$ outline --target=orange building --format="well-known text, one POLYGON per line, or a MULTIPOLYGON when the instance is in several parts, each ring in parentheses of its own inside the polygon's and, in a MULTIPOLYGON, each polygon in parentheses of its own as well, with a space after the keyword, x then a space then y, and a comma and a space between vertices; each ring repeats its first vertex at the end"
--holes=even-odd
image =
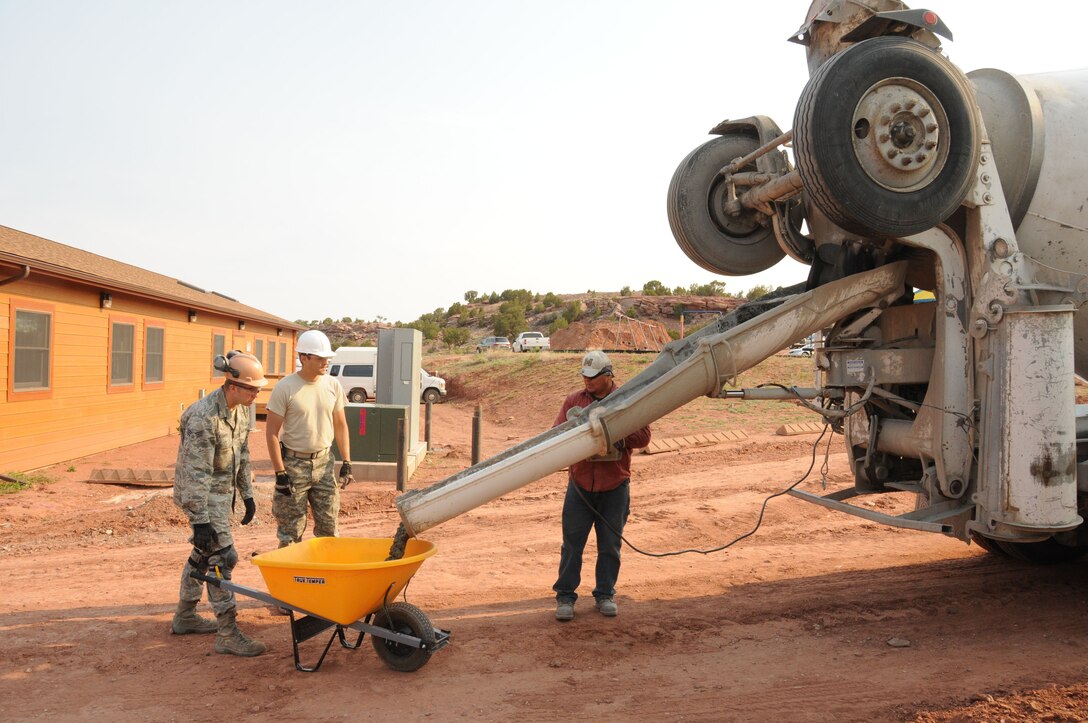
POLYGON ((304 327, 240 303, 226 295, 29 234, 0 226, 0 336, 6 341, 0 357, 3 390, 0 394, 0 472, 24 471, 175 433, 182 413, 189 404, 222 385, 222 373, 212 370, 212 357, 231 349, 243 349, 261 358, 271 382, 257 402, 260 409, 276 380, 294 371, 294 338, 304 327))

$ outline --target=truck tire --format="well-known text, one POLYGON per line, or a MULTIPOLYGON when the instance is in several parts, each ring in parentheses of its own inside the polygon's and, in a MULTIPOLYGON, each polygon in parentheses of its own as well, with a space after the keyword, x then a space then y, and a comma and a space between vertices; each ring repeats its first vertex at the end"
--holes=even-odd
MULTIPOLYGON (((759 138, 743 134, 730 134, 715 138, 694 149, 679 165, 674 174, 668 190, 667 208, 670 227, 677 243, 686 255, 699 266, 714 273, 737 276, 753 274, 771 267, 785 255, 775 237, 774 231, 766 216, 758 211, 749 209, 734 217, 725 213, 722 206, 728 189, 719 172, 724 166, 759 147, 759 138)), ((741 170, 755 171, 754 163, 741 170)))
POLYGON ((1088 550, 1083 547, 1064 545, 1051 538, 1040 542, 1027 543, 1023 542, 993 541, 1000 549, 1014 559, 1039 564, 1046 564, 1077 561, 1082 558, 1088 550))
POLYGON ((794 149, 798 167, 807 196, 835 224, 851 232, 873 237, 901 237, 924 231, 947 219, 961 205, 974 181, 980 150, 979 120, 970 85, 961 71, 944 57, 913 40, 899 37, 877 37, 857 43, 832 57, 810 78, 798 102, 794 120, 794 149))
POLYGON ((354 388, 349 392, 348 397, 349 402, 356 403, 365 403, 367 400, 367 394, 365 390, 360 388, 354 388))
POLYGON ((371 640, 378 657, 391 669, 401 672, 413 672, 423 666, 432 655, 435 636, 433 626, 429 619, 419 608, 405 602, 398 602, 375 612, 372 624, 400 633, 418 638, 424 642, 427 647, 417 648, 372 635, 371 640))
POLYGON ((441 394, 436 388, 427 388, 423 394, 423 399, 424 403, 436 404, 441 400, 441 394))

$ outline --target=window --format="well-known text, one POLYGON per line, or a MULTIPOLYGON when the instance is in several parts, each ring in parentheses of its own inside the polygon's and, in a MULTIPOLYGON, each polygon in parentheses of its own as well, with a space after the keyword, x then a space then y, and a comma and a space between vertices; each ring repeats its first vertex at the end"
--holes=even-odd
MULTIPOLYGON (((215 357, 226 354, 225 345, 226 334, 215 332, 213 335, 213 364, 215 357)), ((225 373, 217 370, 213 366, 212 378, 222 378, 225 373)))
POLYGON ((264 339, 256 338, 254 344, 254 355, 263 365, 265 360, 264 353, 264 339))
POLYGON ((280 342, 279 347, 279 366, 281 373, 285 375, 291 373, 287 368, 286 355, 287 346, 286 342, 280 342))
POLYGON ((340 370, 340 364, 334 364, 330 366, 329 371, 329 376, 339 376, 340 370))
POLYGON ((276 342, 272 341, 269 341, 268 346, 268 362, 266 370, 266 373, 271 374, 276 374, 276 342))
POLYGON ((144 364, 144 386, 164 383, 164 327, 148 326, 145 329, 144 364))
POLYGON ((374 365, 370 364, 360 365, 349 365, 344 365, 344 377, 372 377, 374 374, 374 365))
POLYGON ((23 308, 14 308, 13 301, 12 348, 14 349, 10 392, 36 392, 48 394, 51 389, 52 310, 35 310, 23 308))
POLYGON ((131 386, 134 381, 135 330, 135 322, 111 320, 110 337, 109 386, 131 386))

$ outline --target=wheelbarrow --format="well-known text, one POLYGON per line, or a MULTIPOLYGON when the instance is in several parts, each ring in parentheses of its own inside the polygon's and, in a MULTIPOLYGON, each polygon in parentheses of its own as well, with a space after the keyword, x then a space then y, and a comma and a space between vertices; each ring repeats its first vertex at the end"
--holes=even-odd
POLYGON ((406 602, 392 602, 402 591, 425 559, 437 551, 432 543, 417 539, 409 539, 402 559, 386 560, 393 538, 346 538, 318 537, 255 556, 252 560, 260 569, 269 593, 239 585, 218 576, 215 571, 193 574, 213 585, 286 609, 290 615, 295 667, 301 672, 316 672, 336 639, 346 649, 357 649, 368 632, 377 655, 389 667, 400 672, 413 672, 423 666, 433 654, 449 642, 451 632, 435 628, 421 609, 406 602), (331 628, 335 628, 315 665, 308 667, 300 662, 299 645, 331 628), (360 633, 355 642, 349 642, 347 632, 349 628, 360 633))

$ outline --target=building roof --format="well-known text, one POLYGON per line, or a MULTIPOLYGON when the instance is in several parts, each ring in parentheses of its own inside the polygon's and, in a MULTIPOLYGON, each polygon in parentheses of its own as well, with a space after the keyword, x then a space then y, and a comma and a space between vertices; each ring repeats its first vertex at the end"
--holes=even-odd
POLYGON ((175 278, 163 275, 0 225, 0 263, 31 267, 31 277, 37 274, 69 279, 101 288, 106 291, 122 291, 202 311, 215 312, 248 320, 265 322, 284 329, 301 330, 305 327, 246 305, 222 293, 204 290, 175 278))

